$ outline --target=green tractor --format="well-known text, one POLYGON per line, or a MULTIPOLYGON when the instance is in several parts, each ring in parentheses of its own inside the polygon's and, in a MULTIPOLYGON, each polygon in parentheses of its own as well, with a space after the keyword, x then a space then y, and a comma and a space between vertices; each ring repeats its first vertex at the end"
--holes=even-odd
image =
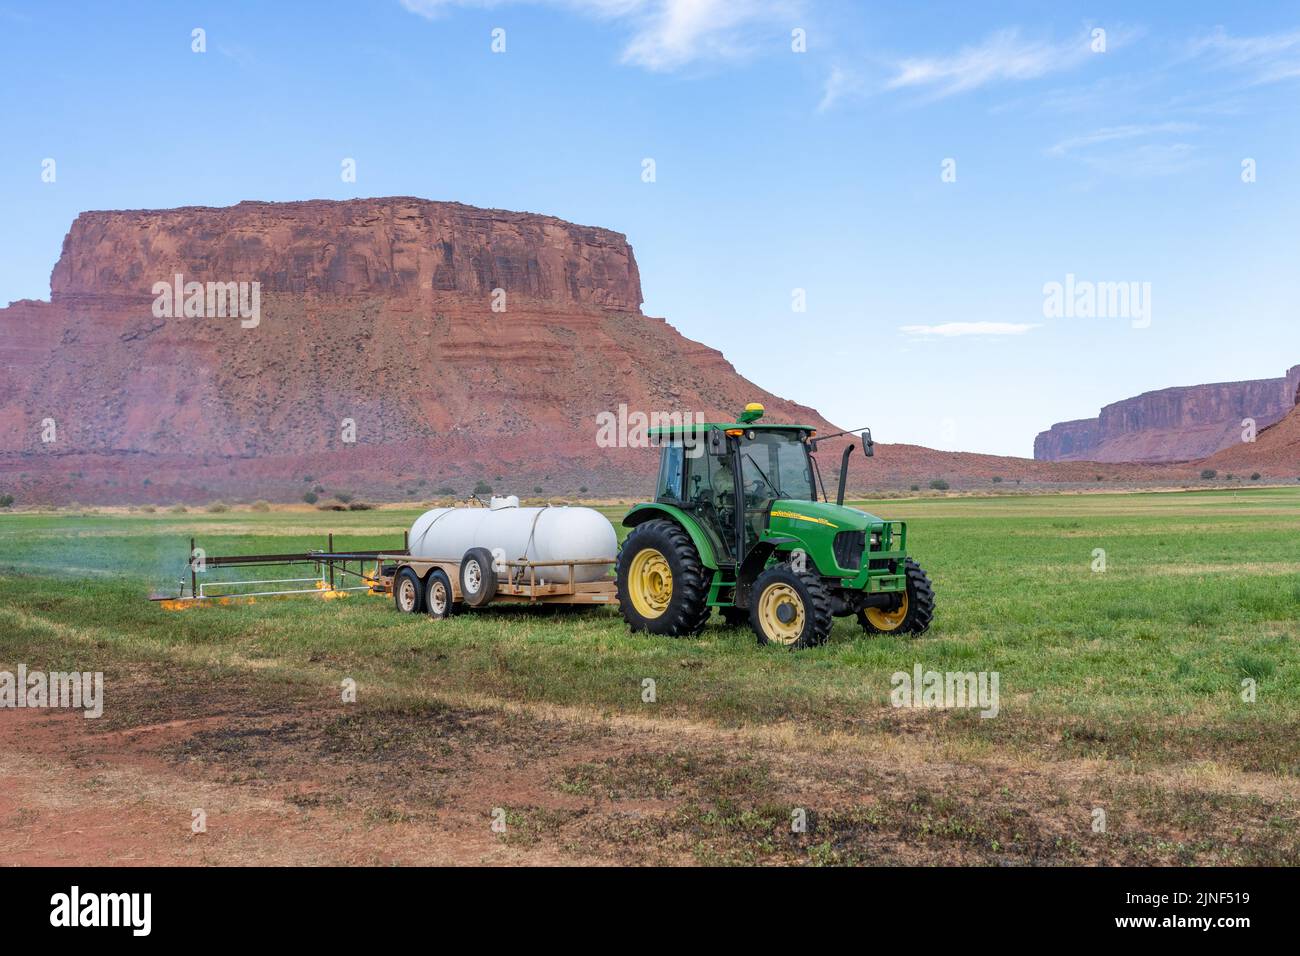
MULTIPOLYGON (((849 443, 842 454, 837 499, 830 504, 814 455, 818 442, 851 434, 842 432, 820 438, 810 426, 762 424, 763 406, 751 403, 734 423, 672 425, 650 429, 651 441, 662 449, 655 501, 636 505, 622 521, 631 530, 618 554, 617 587, 622 616, 632 630, 679 637, 699 633, 716 607, 728 625, 750 624, 760 644, 774 643, 793 648, 817 646, 828 638, 834 617, 856 615, 864 632, 920 635, 931 625, 935 595, 926 572, 906 553, 906 523, 886 520, 843 505, 849 458, 857 443, 849 443)), ((861 432, 861 446, 866 457, 875 454, 869 429, 861 432)))

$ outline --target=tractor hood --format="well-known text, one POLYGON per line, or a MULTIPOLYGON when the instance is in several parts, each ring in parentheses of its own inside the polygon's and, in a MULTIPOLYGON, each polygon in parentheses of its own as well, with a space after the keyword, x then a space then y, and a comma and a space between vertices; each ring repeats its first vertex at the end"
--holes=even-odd
POLYGON ((773 503, 770 514, 771 518, 770 526, 773 532, 784 530, 806 532, 815 527, 823 528, 830 532, 867 530, 882 523, 881 519, 858 509, 821 502, 799 500, 779 499, 773 503))

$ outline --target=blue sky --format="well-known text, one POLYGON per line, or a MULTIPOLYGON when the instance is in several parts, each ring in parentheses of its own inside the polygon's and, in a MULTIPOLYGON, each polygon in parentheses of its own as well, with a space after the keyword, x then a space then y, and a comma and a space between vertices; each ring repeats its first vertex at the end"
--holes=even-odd
POLYGON ((307 3, 0 3, 0 301, 43 297, 67 227, 80 210, 404 194, 546 213, 627 233, 641 266, 646 312, 723 351, 745 376, 846 426, 871 424, 880 440, 1028 456, 1036 432, 1059 420, 1090 416, 1104 403, 1170 385, 1276 376, 1300 360, 1300 5, 1293 3, 817 3, 792 0, 535 0, 365 0, 307 3), (1150 283, 1150 323, 1127 317, 1044 316, 1044 284, 1077 281, 1150 283), (357 160, 357 183, 340 180, 342 158, 357 160), (207 53, 191 52, 193 28, 206 30, 207 53), (56 182, 41 182, 43 159, 56 159, 56 182), (491 52, 493 29, 505 29, 505 53, 491 52), (643 159, 655 160, 655 182, 642 181, 643 159), (792 50, 793 30, 804 30, 806 53, 792 50), (794 289, 804 289, 806 312, 793 311, 794 289), (1243 182, 1243 160, 1254 160, 1255 182, 1243 182))

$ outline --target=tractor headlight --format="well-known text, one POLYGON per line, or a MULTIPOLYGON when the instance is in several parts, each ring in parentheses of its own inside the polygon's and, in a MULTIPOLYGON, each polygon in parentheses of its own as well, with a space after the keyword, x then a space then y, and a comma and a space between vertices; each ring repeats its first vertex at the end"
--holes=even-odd
POLYGON ((870 535, 870 543, 869 548, 873 551, 880 550, 881 544, 881 537, 880 532, 872 532, 870 535))

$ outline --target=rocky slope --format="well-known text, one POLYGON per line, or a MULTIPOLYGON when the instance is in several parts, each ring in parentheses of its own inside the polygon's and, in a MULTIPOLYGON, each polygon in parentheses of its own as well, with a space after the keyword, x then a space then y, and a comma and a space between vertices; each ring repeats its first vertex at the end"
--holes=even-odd
POLYGON ((1098 418, 1058 423, 1035 438, 1034 458, 1049 461, 1154 462, 1187 461, 1203 458, 1241 441, 1243 419, 1254 419, 1258 430, 1278 421, 1296 405, 1300 384, 1300 364, 1280 378, 1168 388, 1150 392, 1103 407, 1098 418))
POLYGON ((827 426, 811 409, 781 399, 742 379, 718 351, 683 337, 661 319, 642 316, 640 279, 631 248, 623 235, 547 217, 405 198, 343 202, 243 203, 230 208, 84 213, 73 224, 51 279, 51 302, 17 302, 0 312, 0 480, 26 500, 164 500, 222 495, 294 498, 304 492, 304 475, 337 489, 344 480, 360 491, 432 493, 445 484, 463 493, 479 479, 529 493, 535 485, 557 494, 639 484, 653 466, 653 451, 597 446, 598 412, 732 413, 749 400, 764 401, 776 417, 827 426), (157 317, 153 285, 179 275, 188 283, 260 283, 259 321, 253 328, 235 317, 157 317), (56 441, 42 441, 46 419, 54 421, 56 441))
MULTIPOLYGON (((543 216, 407 198, 240 204, 232 207, 84 213, 73 223, 52 276, 50 302, 22 301, 0 311, 0 492, 16 493, 21 503, 205 501, 213 498, 295 500, 315 485, 376 497, 431 497, 447 487, 463 494, 479 481, 525 493, 641 495, 649 485, 657 454, 643 447, 601 447, 596 416, 620 409, 729 418, 748 401, 762 401, 773 419, 831 427, 813 410, 773 395, 741 377, 719 351, 684 337, 662 319, 644 316, 637 263, 624 235, 543 216), (230 283, 257 285, 257 323, 212 310, 206 296, 230 283), (182 287, 168 314, 163 293, 180 275, 182 287), (197 303, 198 315, 185 316, 186 301, 197 303), (183 283, 201 283, 195 300, 183 283)), ((882 445, 875 460, 853 462, 853 486, 904 486, 941 477, 952 483, 1095 481, 1096 465, 1040 462, 882 445)), ((1114 466, 1106 478, 1159 479, 1159 469, 1114 466)), ((823 465, 833 483, 835 461, 823 465)))
POLYGON ((1201 463, 1205 467, 1214 469, 1222 475, 1235 472, 1238 476, 1258 473, 1283 480, 1300 480, 1300 405, 1297 405, 1280 420, 1259 432, 1254 443, 1235 442, 1201 463))

